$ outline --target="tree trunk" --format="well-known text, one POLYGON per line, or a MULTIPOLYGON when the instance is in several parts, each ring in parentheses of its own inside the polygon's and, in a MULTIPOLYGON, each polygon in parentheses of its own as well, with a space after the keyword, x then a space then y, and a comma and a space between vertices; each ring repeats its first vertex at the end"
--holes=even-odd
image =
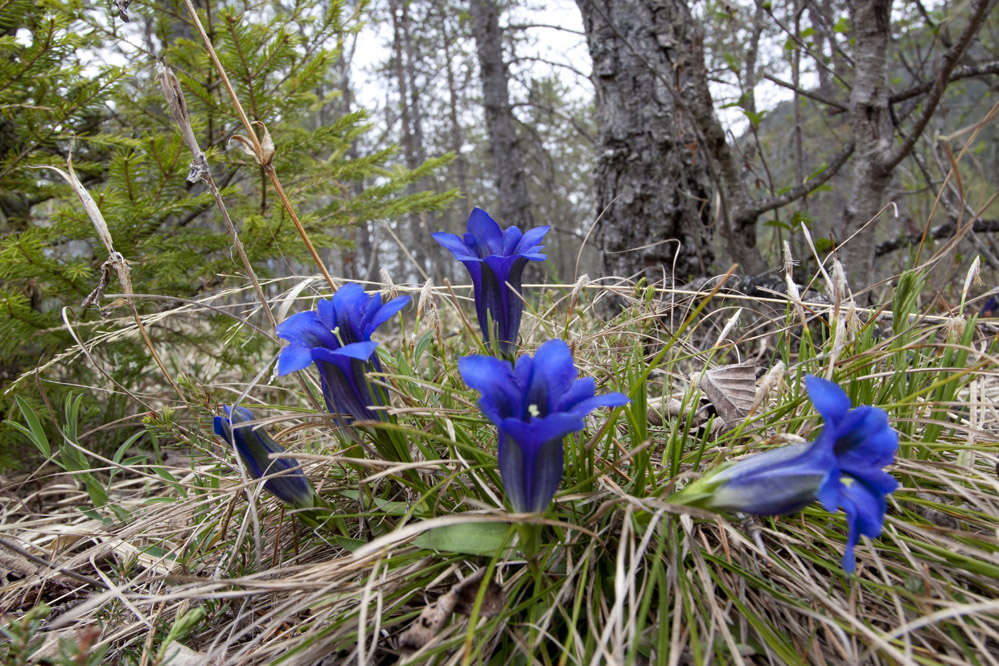
POLYGON ((584 22, 587 41, 592 58, 600 147, 595 176, 600 226, 596 234, 605 274, 644 277, 653 280, 674 276, 679 280, 706 275, 712 263, 710 202, 713 193, 705 166, 706 156, 698 151, 696 137, 677 108, 676 95, 683 87, 684 72, 673 64, 687 62, 693 46, 690 34, 691 15, 681 0, 577 0, 584 22))
POLYGON ((473 35, 475 39, 483 92, 483 103, 489 140, 489 150, 499 197, 499 209, 497 219, 502 226, 517 225, 523 230, 534 226, 526 177, 512 110, 509 101, 508 83, 509 73, 503 57, 503 33, 499 25, 497 8, 494 0, 468 0, 473 35))
MULTIPOLYGON (((415 169, 423 163, 424 157, 422 134, 422 119, 418 102, 419 96, 414 84, 415 72, 413 48, 409 33, 411 29, 409 17, 407 0, 390 0, 394 34, 393 42, 395 67, 399 96, 401 128, 400 132, 403 151, 408 169, 415 169)), ((429 268, 425 240, 430 231, 423 229, 421 215, 415 211, 407 215, 409 224, 410 252, 419 268, 425 271, 429 268)), ((410 183, 406 189, 407 194, 416 194, 420 188, 417 183, 410 183)))
MULTIPOLYGON (((351 278, 370 282, 379 280, 379 264, 378 249, 368 220, 358 220, 352 227, 350 235, 355 246, 345 255, 345 268, 351 278)), ((348 53, 341 51, 338 60, 340 99, 342 115, 349 115, 353 110, 354 100, 350 77, 353 49, 348 53)), ((351 197, 359 197, 363 192, 363 183, 355 180, 346 184, 347 191, 351 197)), ((346 152, 349 159, 356 160, 361 156, 356 142, 352 141, 346 152)), ((320 110, 320 125, 330 124, 322 115, 327 111, 327 106, 320 110)))
MULTIPOLYGON (((876 216, 884 204, 893 171, 882 166, 884 156, 891 152, 893 132, 889 102, 888 74, 889 70, 888 52, 891 36, 891 0, 854 0, 851 6, 852 37, 855 41, 854 56, 854 76, 850 99, 850 122, 856 144, 853 177, 849 200, 837 230, 837 242, 842 243, 876 216)), ((873 278, 874 243, 873 239, 874 223, 858 234, 842 248, 842 257, 852 279, 860 286, 866 286, 873 278)))
POLYGON ((870 284, 874 279, 875 223, 865 227, 887 202, 887 194, 894 170, 910 153, 932 119, 954 71, 983 24, 992 0, 975 0, 961 33, 943 55, 930 88, 921 103, 919 117, 904 131, 901 142, 895 143, 888 82, 889 68, 888 58, 891 39, 891 0, 853 0, 851 7, 851 23, 854 46, 854 76, 850 100, 850 117, 856 153, 850 199, 836 230, 837 242, 843 243, 842 256, 849 274, 862 284, 870 284))

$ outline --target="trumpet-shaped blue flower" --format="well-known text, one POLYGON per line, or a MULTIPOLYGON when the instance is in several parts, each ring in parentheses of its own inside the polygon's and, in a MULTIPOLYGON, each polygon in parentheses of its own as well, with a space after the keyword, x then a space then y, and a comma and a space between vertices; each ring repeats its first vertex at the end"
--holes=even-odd
POLYGON ((234 446, 251 477, 255 479, 264 479, 264 487, 286 504, 302 509, 316 506, 316 496, 312 485, 295 459, 286 457, 270 459, 270 454, 284 453, 284 449, 278 444, 261 428, 253 428, 246 424, 255 420, 252 411, 242 407, 232 407, 225 405, 226 417, 214 416, 214 433, 234 446))
POLYGON ((520 296, 523 271, 528 261, 544 261, 547 257, 542 253, 541 241, 551 227, 543 226, 522 232, 515 225, 504 230, 484 211, 475 207, 468 220, 467 231, 463 237, 443 232, 432 233, 434 239, 453 254, 468 270, 473 283, 477 318, 487 344, 496 339, 500 352, 513 355, 518 338, 523 306, 520 296))
POLYGON ((459 370, 467 385, 481 393, 479 407, 487 418, 499 427, 498 461, 505 492, 514 510, 520 512, 539 512, 545 510, 555 493, 563 473, 563 439, 567 434, 584 429, 584 417, 594 409, 603 406, 615 407, 628 403, 628 398, 619 392, 595 396, 595 380, 590 377, 579 378, 570 350, 562 340, 552 340, 542 345, 534 356, 521 355, 513 367, 505 361, 485 356, 469 356, 459 360, 459 370))
POLYGON ((898 434, 890 427, 885 410, 868 406, 851 409, 850 399, 835 383, 808 375, 805 380, 808 396, 824 421, 823 429, 815 442, 784 447, 750 456, 697 483, 690 494, 705 493, 699 503, 711 509, 737 511, 758 515, 783 515, 797 512, 816 499, 831 513, 842 507, 847 517, 849 535, 842 563, 844 570, 852 572, 855 564, 854 549, 861 534, 873 538, 881 534, 886 508, 886 495, 897 489, 898 481, 881 469, 893 462, 898 445, 898 434))
POLYGON ((375 351, 378 343, 371 341, 371 334, 383 323, 400 311, 411 299, 407 296, 398 297, 382 305, 380 294, 369 296, 357 283, 348 283, 337 290, 330 300, 320 300, 315 311, 302 312, 291 316, 276 328, 277 335, 291 343, 282 349, 278 362, 278 374, 283 375, 306 368, 314 362, 319 370, 323 394, 327 407, 344 427, 354 420, 378 420, 385 413, 369 407, 385 404, 380 392, 373 390, 366 377, 367 372, 382 372, 375 351))

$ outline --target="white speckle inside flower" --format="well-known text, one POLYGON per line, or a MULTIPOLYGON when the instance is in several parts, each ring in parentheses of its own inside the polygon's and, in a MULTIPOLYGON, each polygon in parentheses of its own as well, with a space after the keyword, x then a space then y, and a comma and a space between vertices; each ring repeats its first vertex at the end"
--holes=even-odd
POLYGON ((540 416, 540 411, 537 406, 538 405, 531 404, 528 407, 528 412, 531 417, 536 418, 540 416))
POLYGON ((840 479, 841 483, 848 488, 851 487, 855 479, 849 476, 843 475, 840 479))

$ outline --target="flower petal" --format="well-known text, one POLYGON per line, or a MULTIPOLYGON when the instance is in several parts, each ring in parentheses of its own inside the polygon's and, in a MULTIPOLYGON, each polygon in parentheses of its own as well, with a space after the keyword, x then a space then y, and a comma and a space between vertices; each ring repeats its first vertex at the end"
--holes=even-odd
POLYGON ((879 536, 882 530, 886 507, 885 496, 862 481, 851 477, 843 477, 851 481, 842 485, 840 492, 840 506, 846 514, 849 528, 848 540, 842 561, 843 570, 851 574, 855 565, 854 549, 861 534, 873 538, 879 536))
POLYGON ((312 363, 311 348, 309 347, 297 344, 292 344, 283 348, 280 353, 278 360, 278 375, 281 376, 306 368, 312 363))
POLYGON ((514 375, 509 363, 492 357, 477 355, 461 358, 458 363, 459 371, 466 384, 471 388, 480 392, 481 398, 478 404, 487 418, 498 426, 503 419, 521 416, 521 398, 514 375))
POLYGON ((879 469, 893 462, 898 445, 898 435, 889 425, 887 413, 881 409, 868 406, 861 406, 850 411, 836 428, 835 451, 842 467, 846 470, 879 469))
POLYGON ((502 254, 503 248, 503 237, 499 225, 483 210, 477 207, 470 214, 467 224, 468 231, 475 240, 480 258, 490 255, 502 254))
POLYGON ((515 224, 502 231, 503 243, 502 254, 507 256, 515 254, 515 250, 524 235, 519 228, 515 224))
POLYGON ((539 245, 550 229, 550 226, 541 226, 529 230, 524 233, 518 244, 512 253, 521 255, 530 254, 536 254, 541 248, 539 245))
POLYGON ((499 463, 505 491, 515 510, 521 512, 540 512, 545 510, 553 497, 562 477, 563 467, 563 451, 562 440, 566 434, 582 429, 583 425, 582 419, 572 414, 558 413, 545 418, 538 418, 526 423, 517 419, 506 419, 499 426, 500 442, 499 463))
POLYGON ((407 305, 411 302, 410 296, 399 296, 381 306, 374 315, 366 327, 365 334, 369 336, 382 324, 390 319, 407 305))
POLYGON ((311 356, 314 361, 324 361, 340 365, 344 358, 368 361, 374 353, 379 343, 370 341, 349 344, 334 350, 323 348, 315 348, 311 350, 311 356))
POLYGON ((625 395, 618 392, 613 392, 605 394, 601 394, 579 402, 573 407, 571 411, 579 416, 584 417, 597 408, 602 407, 618 407, 628 404, 631 400, 625 395))
POLYGON ((545 343, 535 352, 533 372, 525 396, 528 404, 536 405, 543 417, 553 410, 559 398, 569 393, 578 374, 570 349, 563 340, 555 339, 545 343))
POLYGON ((845 393, 836 383, 808 374, 805 378, 806 391, 812 403, 828 425, 837 425, 846 415, 852 406, 849 398, 845 393))
POLYGON ((444 232, 434 232, 431 235, 439 244, 452 253, 455 258, 460 261, 471 260, 477 261, 480 260, 474 248, 468 246, 460 236, 444 232))
POLYGON ((276 327, 277 336, 292 343, 308 347, 324 346, 328 347, 339 346, 338 342, 334 336, 315 311, 307 311, 292 315, 276 327))

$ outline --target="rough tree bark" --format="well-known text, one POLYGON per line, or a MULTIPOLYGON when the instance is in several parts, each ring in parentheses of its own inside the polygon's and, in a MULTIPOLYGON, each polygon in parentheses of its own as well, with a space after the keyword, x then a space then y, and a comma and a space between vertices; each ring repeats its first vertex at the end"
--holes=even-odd
MULTIPOLYGON (((847 205, 837 230, 837 241, 842 243, 861 226, 876 216, 882 206, 892 175, 891 171, 881 168, 881 156, 891 150, 893 131, 889 99, 888 73, 889 69, 888 52, 891 36, 890 15, 892 0, 855 0, 851 4, 851 24, 854 43, 854 74, 849 105, 851 127, 856 146, 852 184, 847 205)), ((865 238, 859 236, 842 247, 843 259, 851 277, 858 281, 858 286, 870 283, 873 264, 873 245, 865 250, 862 246, 865 238)))
POLYGON ((587 41, 593 61, 593 80, 596 92, 596 111, 600 145, 595 176, 600 223, 596 238, 602 254, 602 267, 605 274, 661 279, 664 274, 682 280, 706 274, 712 262, 710 202, 712 191, 703 155, 697 151, 697 139, 678 110, 676 99, 685 73, 674 67, 682 50, 691 48, 689 30, 690 14, 681 0, 576 0, 583 18, 587 41))
POLYGON ((891 34, 891 0, 853 0, 850 4, 852 36, 855 45, 853 54, 854 74, 849 107, 851 125, 856 153, 849 201, 836 229, 836 240, 841 243, 852 237, 841 249, 842 257, 849 274, 862 285, 872 281, 875 251, 874 224, 863 227, 873 219, 887 202, 887 193, 895 167, 910 154, 932 118, 957 65, 982 25, 992 0, 975 0, 961 33, 944 54, 931 87, 922 103, 921 114, 906 131, 902 142, 895 143, 890 104, 892 100, 888 83, 891 34))
POLYGON ((469 0, 469 8, 483 91, 483 103, 489 140, 489 150, 499 196, 498 222, 503 226, 515 224, 524 229, 534 226, 527 182, 519 141, 509 100, 508 69, 503 57, 503 32, 499 25, 497 8, 494 0, 469 0))

